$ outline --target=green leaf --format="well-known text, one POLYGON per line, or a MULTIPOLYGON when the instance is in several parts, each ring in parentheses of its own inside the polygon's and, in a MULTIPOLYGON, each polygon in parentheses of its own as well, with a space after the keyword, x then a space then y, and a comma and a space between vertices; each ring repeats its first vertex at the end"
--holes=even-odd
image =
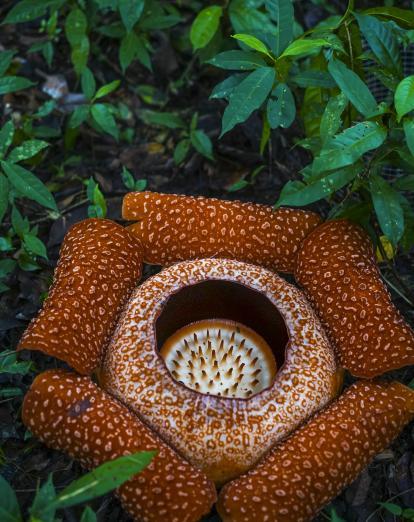
POLYGON ((371 175, 369 184, 372 200, 378 221, 382 231, 395 247, 402 236, 404 231, 404 214, 400 202, 398 192, 381 177, 377 175, 371 175))
POLYGON ((400 177, 395 181, 393 185, 394 187, 404 191, 413 191, 414 193, 414 174, 404 176, 400 177))
POLYGON ((87 67, 85 67, 81 75, 81 82, 82 90, 87 99, 90 100, 93 98, 96 90, 96 84, 94 76, 91 70, 87 67))
POLYGON ((89 114, 90 108, 88 105, 81 105, 77 107, 76 107, 72 114, 71 115, 68 124, 69 128, 76 128, 80 126, 87 118, 89 114))
POLYGON ((42 522, 54 522, 55 518, 55 509, 49 510, 49 504, 53 502, 56 498, 56 494, 52 478, 52 474, 49 474, 47 481, 43 484, 37 492, 35 498, 31 507, 29 510, 31 516, 31 520, 36 519, 42 522))
POLYGON ((2 24, 13 24, 22 23, 34 20, 46 14, 48 8, 60 4, 61 2, 54 0, 42 0, 40 3, 39 0, 23 0, 14 5, 14 6, 9 12, 2 24))
POLYGON ((212 5, 201 10, 193 21, 190 31, 190 40, 194 50, 203 48, 211 41, 218 29, 223 10, 219 5, 212 5))
POLYGON ((276 206, 286 205, 295 206, 304 206, 328 197, 336 191, 342 188, 352 181, 357 175, 360 169, 353 165, 351 166, 329 174, 322 178, 307 184, 290 181, 284 186, 276 206))
POLYGON ((30 228, 30 223, 27 217, 23 217, 17 207, 14 205, 12 205, 11 220, 13 229, 20 239, 23 239, 24 235, 29 232, 30 228))
POLYGON ((82 514, 80 522, 97 522, 97 518, 95 513, 88 505, 84 510, 82 514))
POLYGON ((143 12, 145 5, 145 0, 118 0, 118 6, 122 21, 128 33, 132 30, 140 18, 143 12))
POLYGON ((98 99, 107 95, 114 91, 118 88, 120 84, 120 80, 114 80, 114 81, 99 88, 97 92, 96 91, 95 99, 98 99))
POLYGON ((137 179, 135 183, 134 190, 139 192, 144 190, 148 187, 147 186, 148 183, 146 179, 137 179))
POLYGON ((119 50, 119 58, 122 70, 125 74, 125 71, 134 59, 137 58, 148 70, 152 71, 150 56, 146 47, 146 41, 134 32, 130 32, 122 38, 119 50))
POLYGON ((265 0, 265 6, 271 18, 277 23, 277 27, 275 51, 276 56, 280 56, 283 51, 285 50, 292 40, 293 36, 294 18, 294 10, 292 0, 265 0))
POLYGON ((251 35, 245 34, 235 34, 231 37, 243 43, 249 47, 266 55, 272 58, 271 54, 270 54, 269 50, 265 44, 257 38, 251 35))
POLYGON ((291 81, 303 88, 312 87, 331 88, 336 87, 336 83, 331 76, 327 71, 309 70, 305 70, 291 77, 291 81))
POLYGON ((267 118, 271 128, 275 129, 280 126, 280 127, 285 128, 290 127, 294 120, 296 115, 296 109, 294 97, 288 85, 284 83, 279 83, 273 91, 267 105, 267 118))
POLYGON ((213 152, 212 147, 212 143, 209 137, 205 133, 204 131, 200 130, 195 130, 191 132, 190 137, 191 142, 195 149, 201 154, 210 160, 214 160, 213 152))
POLYGON ((325 144, 319 156, 315 158, 311 168, 314 174, 343 167, 356 162, 362 155, 370 150, 377 148, 383 143, 387 135, 387 131, 377 123, 368 121, 359 123, 330 138, 325 144))
POLYGON ((0 131, 0 156, 3 156, 7 151, 13 140, 15 130, 14 127, 12 120, 8 120, 5 124, 0 131))
POLYGON ((414 156, 414 118, 405 118, 403 122, 403 124, 404 132, 408 148, 409 148, 411 154, 414 156))
POLYGON ((0 278, 3 278, 7 276, 15 269, 16 265, 16 261, 13 259, 1 259, 0 262, 0 278))
POLYGON ((223 98, 228 100, 233 91, 235 87, 241 83, 241 81, 247 77, 248 73, 237 73, 230 76, 215 86, 210 96, 210 99, 218 99, 223 98))
POLYGON ((390 19, 394 21, 403 27, 412 28, 414 27, 414 13, 412 10, 402 9, 395 7, 377 7, 375 8, 371 8, 364 11, 363 10, 363 14, 381 16, 385 18, 390 19))
POLYGON ((23 238, 25 247, 29 254, 42 257, 47 259, 47 252, 45 244, 35 235, 28 233, 23 235, 23 238))
POLYGON ((379 505, 391 513, 398 516, 402 514, 403 510, 401 507, 393 503, 387 502, 380 502, 379 505))
POLYGON ((261 67, 248 75, 234 90, 232 94, 228 105, 223 115, 221 136, 232 129, 237 124, 245 121, 252 113, 252 112, 260 107, 266 99, 272 88, 275 77, 275 72, 274 68, 268 67, 261 67))
MULTIPOLYGON (((0 353, 0 374, 8 373, 9 374, 23 375, 27 374, 30 370, 32 365, 31 361, 23 361, 19 362, 17 359, 17 355, 15 350, 6 350, 1 352, 0 353)), ((14 269, 15 264, 14 262, 13 269, 14 269)))
POLYGON ((340 129, 341 125, 341 116, 348 102, 348 99, 342 92, 338 95, 330 98, 327 104, 321 120, 320 127, 320 136, 323 143, 329 138, 330 138, 340 129))
POLYGON ((93 119, 98 125, 101 128, 106 132, 112 136, 118 141, 119 137, 119 131, 114 117, 110 111, 107 105, 99 103, 92 106, 91 109, 91 115, 93 119))
POLYGON ((233 50, 220 53, 210 60, 206 62, 220 68, 232 70, 251 70, 266 66, 266 62, 258 55, 256 53, 237 50, 233 50))
POLYGON ((65 23, 65 34, 68 41, 72 47, 77 47, 81 46, 87 31, 87 20, 86 16, 82 10, 78 8, 73 8, 70 12, 66 18, 65 23))
POLYGON ((8 207, 9 187, 9 183, 6 177, 2 174, 0 174, 0 223, 1 223, 6 212, 8 207))
POLYGON ((346 522, 345 520, 338 515, 335 509, 336 508, 331 508, 330 513, 330 522, 346 522))
POLYGON ((280 58, 288 56, 297 56, 310 54, 326 46, 331 47, 331 43, 325 39, 305 39, 301 38, 293 42, 284 50, 280 56, 280 58))
POLYGON ((71 55, 71 59, 74 66, 75 71, 78 75, 81 74, 86 67, 88 62, 89 50, 90 46, 88 37, 85 35, 82 40, 80 44, 72 49, 71 55))
POLYGON ((34 83, 27 79, 22 77, 14 76, 6 76, 1 78, 0 79, 0 95, 25 89, 34 85, 34 83))
POLYGON ((22 517, 20 511, 19 505, 14 491, 7 481, 0 474, 0 517, 3 522, 22 522, 22 517))
POLYGON ((159 112, 147 110, 141 112, 141 117, 145 123, 157 125, 173 129, 180 128, 185 128, 185 124, 181 117, 174 113, 168 112, 159 112))
POLYGON ((395 92, 394 100, 396 111, 397 111, 398 121, 400 121, 403 116, 414 109, 414 74, 405 78, 399 83, 395 92))
POLYGON ((182 163, 185 159, 189 151, 191 143, 189 139, 182 139, 176 146, 174 152, 173 158, 176 165, 178 165, 182 163))
POLYGON ((135 185, 135 180, 131 172, 124 166, 121 172, 121 177, 124 184, 127 189, 132 190, 134 189, 135 185))
POLYGON ((23 196, 35 201, 41 205, 52 210, 58 210, 54 199, 48 188, 33 174, 29 171, 18 165, 2 161, 1 165, 11 184, 23 196))
POLYGON ((364 82, 360 79, 358 75, 347 67, 344 63, 332 57, 328 64, 328 68, 331 75, 334 79, 340 89, 360 113, 367 117, 368 117, 377 110, 377 103, 374 97, 364 82))
POLYGON ((30 158, 34 156, 44 149, 50 145, 42 140, 29 140, 24 142, 19 146, 13 149, 7 158, 7 162, 14 163, 19 162, 30 158))
POLYGON ((228 187, 227 190, 229 192, 235 192, 243 189, 250 185, 250 184, 247 180, 243 179, 240 179, 228 187))
POLYGON ((369 45, 372 51, 380 63, 391 71, 398 71, 400 68, 400 56, 398 39, 391 29, 389 25, 382 22, 373 16, 358 14, 355 13, 355 17, 362 33, 369 45))
POLYGON ((8 51, 1 51, 0 54, 0 77, 4 75, 7 71, 12 61, 14 54, 15 56, 15 51, 11 50, 6 50, 8 51))
POLYGON ((60 509, 82 503, 103 495, 116 488, 144 469, 151 461, 157 452, 151 451, 146 451, 131 455, 123 456, 103 464, 74 482, 64 489, 49 506, 49 509, 60 509))

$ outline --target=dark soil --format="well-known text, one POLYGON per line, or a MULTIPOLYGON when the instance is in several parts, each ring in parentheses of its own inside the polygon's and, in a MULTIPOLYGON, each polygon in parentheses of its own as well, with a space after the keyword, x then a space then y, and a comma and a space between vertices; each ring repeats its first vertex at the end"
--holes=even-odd
MULTIPOLYGON (((120 172, 123 164, 137 177, 147 179, 149 190, 173 193, 193 194, 273 204, 282 186, 298 172, 309 160, 307 152, 293 144, 303 134, 299 126, 275 134, 265 158, 257 153, 261 126, 257 115, 218 142, 222 103, 207 101, 211 90, 219 79, 217 71, 204 67, 200 69, 197 64, 174 50, 174 46, 160 38, 155 47, 154 74, 150 76, 138 65, 131 67, 121 89, 112 98, 121 100, 131 109, 131 117, 127 124, 136 130, 131 144, 117 143, 112 139, 85 128, 71 151, 65 150, 62 139, 55 140, 47 159, 35 171, 42 179, 49 180, 56 169, 70 156, 79 156, 82 160, 75 166, 66 166, 59 182, 60 186, 55 195, 63 216, 54 222, 43 220, 39 208, 28 202, 26 207, 21 209, 33 221, 39 220, 40 236, 48 246, 49 262, 44 262, 41 270, 34 273, 17 271, 9 281, 10 291, 0 295, 0 341, 3 348, 14 348, 22 332, 39 308, 42 297, 50 284, 60 245, 69 225, 87 217, 87 205, 80 180, 95 176, 107 198, 109 218, 120 220, 121 199, 126 190, 121 181, 120 172), (152 84, 169 97, 167 110, 178 110, 189 121, 196 110, 200 115, 200 125, 213 139, 217 161, 212 163, 196 153, 192 154, 181 168, 174 167, 172 153, 177 140, 176 133, 145 126, 138 117, 143 104, 135 90, 135 86, 143 83, 152 84), (264 165, 254 184, 236 194, 227 191, 231 185, 260 165, 264 165), (175 94, 169 90, 171 79, 177 80, 184 71, 186 80, 175 94)), ((337 514, 347 521, 394 521, 397 517, 379 509, 378 503, 393 499, 402 506, 414 508, 414 425, 410 424, 389 449, 381 453, 356 481, 333 502, 337 514)), ((22 396, 0 401, 1 450, 0 455, 1 472, 14 487, 23 508, 29 507, 37 487, 52 473, 58 491, 83 473, 79 465, 60 453, 47 448, 27 433, 20 416, 22 396)), ((35 25, 25 24, 18 32, 6 27, 0 31, 0 43, 6 48, 17 48, 19 56, 24 58, 24 74, 37 82, 39 88, 22 92, 5 100, 19 113, 35 108, 48 97, 40 90, 46 76, 44 62, 35 54, 27 55, 27 47, 38 34, 35 25)), ((0 387, 19 387, 23 396, 36 374, 60 364, 56 361, 36 353, 23 353, 20 358, 33 361, 35 370, 25 377, 0 374, 0 387)), ((98 521, 117 522, 129 520, 111 494, 90 503, 98 514, 98 521)), ((67 47, 57 49, 53 73, 63 75, 72 91, 80 91, 67 57, 67 47)), ((106 60, 92 65, 96 76, 106 82, 118 78, 115 49, 107 48, 106 60)), ((397 259, 396 269, 407 285, 414 289, 413 259, 407 256, 397 259)), ((300 2, 299 7, 305 25, 312 25, 325 14, 322 8, 300 2)), ((395 302, 410 323, 414 326, 414 311, 395 293, 395 302)), ((75 522, 80 519, 81 508, 70 508, 61 513, 64 521, 75 522)), ((407 384, 414 378, 414 367, 394 372, 395 377, 407 384)), ((45 124, 58 127, 62 116, 52 115, 45 124)), ((322 204, 313 208, 326 216, 328 205, 322 204)), ((329 507, 316 520, 330 520, 329 507)), ((7 8, 0 7, 0 20, 7 8)), ((208 521, 219 520, 213 513, 208 521)), ((147 267, 146 277, 155 269, 147 267)))

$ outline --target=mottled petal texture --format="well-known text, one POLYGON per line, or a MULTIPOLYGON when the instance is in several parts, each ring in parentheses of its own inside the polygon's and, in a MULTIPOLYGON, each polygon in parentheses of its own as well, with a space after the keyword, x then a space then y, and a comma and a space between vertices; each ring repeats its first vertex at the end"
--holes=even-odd
POLYGON ((309 235, 304 241, 299 252, 295 272, 296 281, 303 287, 308 298, 321 319, 327 333, 337 352, 341 364, 356 376, 369 378, 380 375, 390 370, 414 364, 414 333, 393 304, 389 293, 381 278, 375 259, 373 247, 368 235, 357 225, 345 220, 337 220, 324 223, 309 235))
POLYGON ((141 240, 144 248, 144 261, 154 264, 168 265, 178 261, 211 257, 226 258, 249 262, 284 272, 293 272, 299 246, 304 238, 321 222, 321 218, 315 213, 297 209, 284 208, 275 210, 270 206, 234 201, 226 201, 210 198, 140 192, 126 194, 123 203, 123 218, 130 221, 139 221, 128 229, 141 240))
POLYGON ((23 409, 23 420, 27 427, 49 447, 66 452, 87 468, 92 468, 120 456, 142 451, 157 450, 157 454, 147 468, 118 488, 117 493, 124 507, 137 522, 196 522, 205 514, 209 512, 216 499, 215 487, 202 473, 191 466, 161 440, 123 405, 101 390, 86 376, 80 376, 64 371, 47 371, 36 378, 24 400, 23 409))
POLYGON ((53 284, 41 311, 31 323, 23 335, 18 346, 18 350, 27 349, 38 350, 63 360, 81 374, 90 374, 101 362, 104 350, 110 338, 123 305, 140 278, 142 267, 142 250, 140 242, 121 226, 109 220, 99 219, 87 219, 73 226, 67 234, 62 245, 59 261, 55 271, 53 284))
POLYGON ((224 487, 219 496, 218 510, 224 522, 309 522, 324 505, 340 493, 342 489, 351 483, 376 454, 384 450, 406 424, 414 418, 414 391, 396 382, 385 384, 361 381, 351 386, 334 404, 321 412, 284 442, 272 450, 255 469, 224 487))

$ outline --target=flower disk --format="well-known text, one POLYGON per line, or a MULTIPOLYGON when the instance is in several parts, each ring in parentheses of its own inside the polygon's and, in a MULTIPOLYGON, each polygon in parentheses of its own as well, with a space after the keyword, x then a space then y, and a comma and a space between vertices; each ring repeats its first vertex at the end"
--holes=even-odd
POLYGON ((130 221, 135 220, 140 221, 128 228, 143 244, 145 262, 162 265, 168 265, 178 261, 211 257, 235 259, 260 265, 284 272, 293 272, 298 249, 303 239, 321 222, 321 218, 315 213, 297 209, 281 209, 275 210, 270 206, 234 201, 224 201, 212 198, 195 197, 142 192, 126 194, 123 203, 123 218, 130 221))

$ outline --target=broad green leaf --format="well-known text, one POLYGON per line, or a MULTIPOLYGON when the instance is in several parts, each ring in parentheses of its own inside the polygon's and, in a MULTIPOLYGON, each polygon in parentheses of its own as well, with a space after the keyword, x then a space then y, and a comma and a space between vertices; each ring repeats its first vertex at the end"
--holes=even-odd
POLYGON ((414 174, 410 174, 402 177, 400 177, 395 181, 393 185, 394 187, 400 189, 398 190, 413 191, 414 193, 414 174))
POLYGON ((330 522, 346 522, 343 518, 338 515, 335 509, 336 508, 331 508, 330 513, 330 522))
POLYGON ((22 517, 20 511, 19 505, 14 491, 7 481, 0 474, 0 519, 4 522, 22 522, 22 517))
POLYGON ((147 123, 162 126, 173 129, 180 128, 185 128, 185 124, 183 120, 177 114, 169 112, 159 112, 147 110, 141 112, 141 118, 147 123))
POLYGON ((141 35, 138 35, 138 37, 136 45, 136 57, 142 65, 143 65, 150 71, 152 71, 152 67, 150 55, 147 49, 147 45, 148 43, 146 39, 141 35))
POLYGON ((357 74, 348 68, 344 63, 332 57, 328 64, 328 68, 331 75, 334 79, 340 89, 360 113, 367 117, 368 117, 377 110, 377 103, 374 97, 366 85, 357 74))
POLYGON ((393 503, 389 502, 380 502, 379 505, 394 515, 396 515, 398 516, 402 514, 403 510, 401 507, 393 503))
POLYGON ((87 118, 89 114, 90 107, 87 105, 81 105, 77 107, 76 107, 72 114, 71 115, 68 124, 69 128, 76 128, 80 126, 87 118))
POLYGON ((120 64, 124 74, 128 67, 136 57, 136 48, 138 44, 138 37, 134 32, 130 32, 125 35, 122 39, 119 49, 119 58, 120 64))
POLYGON ((229 5, 229 15, 232 27, 236 33, 241 33, 254 34, 260 32, 256 36, 266 33, 275 33, 275 27, 267 13, 263 13, 259 9, 263 2, 262 1, 248 0, 232 0, 229 5))
POLYGON ((40 520, 43 522, 54 522, 55 518, 55 509, 49 510, 49 504, 55 500, 56 494, 52 478, 52 474, 49 474, 47 481, 40 487, 36 494, 35 498, 31 507, 29 510, 31 516, 31 520, 40 520))
POLYGON ((359 123, 330 138, 325 144, 319 156, 315 158, 311 168, 314 174, 347 166, 357 161, 362 155, 370 150, 377 148, 383 143, 387 135, 387 131, 377 123, 368 121, 359 123))
POLYGON ((185 159, 189 151, 191 142, 187 139, 182 139, 176 146, 174 150, 173 158, 176 165, 180 165, 185 159))
POLYGON ((271 57, 269 50, 265 44, 257 38, 251 35, 245 34, 235 34, 231 37, 243 43, 249 47, 266 55, 271 57))
POLYGON ((148 183, 146 179, 137 179, 135 183, 134 190, 139 192, 144 190, 148 187, 147 186, 148 183))
POLYGON ((15 129, 12 120, 8 120, 5 124, 0 131, 0 157, 2 157, 7 151, 13 140, 15 129))
POLYGON ((404 231, 404 214, 400 202, 398 193, 382 177, 373 174, 370 178, 369 183, 371 196, 377 218, 382 231, 394 246, 398 243, 402 236, 404 231))
POLYGON ((135 181, 134 177, 130 171, 124 166, 121 172, 121 177, 124 184, 127 189, 132 190, 133 190, 135 185, 135 181))
POLYGON ((265 6, 270 16, 277 24, 275 51, 276 56, 279 56, 291 42, 293 37, 294 17, 294 10, 292 0, 265 0, 265 6))
POLYGON ((399 83, 395 92, 394 99, 395 107, 397 112, 398 120, 399 122, 403 116, 414 109, 414 74, 405 78, 399 83))
POLYGON ((91 70, 87 67, 85 67, 81 75, 81 82, 82 90, 87 99, 90 100, 92 99, 95 93, 96 89, 96 84, 94 76, 91 70))
POLYGON ((66 18, 65 23, 65 34, 68 41, 72 47, 77 47, 81 45, 84 38, 86 34, 88 22, 86 16, 82 10, 78 8, 74 8, 76 9, 72 9, 66 18))
POLYGON ((17 207, 13 204, 11 215, 11 221, 14 232, 18 235, 19 238, 23 240, 24 235, 30 231, 30 224, 29 219, 25 216, 23 217, 17 207))
POLYGON ((6 50, 8 51, 4 51, 0 52, 0 77, 2 77, 7 71, 12 61, 14 54, 15 56, 15 51, 11 50, 6 50))
POLYGON ((213 152, 212 147, 212 143, 209 137, 205 133, 204 131, 200 130, 193 130, 190 135, 190 139, 193 146, 199 153, 211 160, 214 160, 213 152))
POLYGON ((60 509, 88 501, 92 499, 103 495, 116 488, 144 469, 151 461, 157 452, 151 451, 145 451, 131 455, 123 456, 105 463, 73 482, 60 493, 53 502, 49 505, 49 509, 60 509))
POLYGON ((7 179, 4 175, 0 173, 0 223, 1 223, 6 212, 8 207, 9 187, 9 183, 7 179))
POLYGON ((22 23, 34 20, 46 14, 48 8, 51 7, 57 6, 63 2, 56 0, 42 0, 40 3, 39 0, 23 0, 14 5, 14 6, 8 13, 2 24, 11 24, 22 23))
POLYGON ((118 88, 120 84, 120 80, 114 80, 114 81, 99 88, 94 98, 97 99, 101 98, 109 94, 114 91, 118 88))
POLYGON ((29 140, 24 142, 19 146, 13 149, 7 158, 7 162, 14 163, 19 162, 30 158, 34 156, 44 149, 50 145, 42 140, 29 140))
POLYGON ((190 32, 190 39, 194 50, 204 48, 212 39, 218 29, 223 10, 221 6, 216 5, 212 5, 201 10, 193 21, 190 32))
POLYGON ((250 185, 250 184, 247 180, 243 179, 241 179, 230 185, 226 190, 229 192, 235 192, 243 189, 250 185))
POLYGON ((88 505, 84 510, 81 517, 80 522, 97 522, 97 518, 95 513, 88 505))
POLYGON ((71 57, 72 62, 74 66, 75 71, 78 75, 81 74, 86 67, 88 62, 89 52, 90 46, 88 37, 85 35, 82 39, 79 45, 72 48, 71 57))
POLYGON ((375 17, 367 15, 355 14, 361 32, 365 38, 375 56, 382 65, 392 71, 397 71, 401 68, 400 60, 399 43, 397 38, 391 29, 390 26, 380 21, 375 17))
POLYGON ((322 117, 320 125, 320 134, 322 142, 324 142, 329 138, 335 135, 341 126, 341 116, 344 110, 347 105, 348 101, 347 97, 342 92, 338 95, 330 98, 327 105, 322 117))
POLYGON ((276 206, 286 205, 297 206, 302 206, 310 204, 324 198, 328 197, 338 190, 342 188, 352 181, 360 171, 354 165, 329 174, 320 179, 316 180, 309 184, 299 183, 290 181, 285 186, 282 191, 276 206))
POLYGON ((34 83, 27 79, 22 77, 14 76, 6 76, 1 78, 0 79, 0 95, 25 89, 34 85, 34 83))
POLYGON ((42 257, 47 259, 47 252, 46 247, 42 241, 36 236, 32 234, 28 233, 23 235, 24 244, 25 248, 30 254, 42 257))
POLYGON ((303 39, 303 38, 294 41, 284 50, 280 56, 280 58, 288 56, 296 56, 310 54, 326 46, 330 47, 331 43, 325 39, 303 39))
POLYGON ((143 12, 145 5, 145 0, 118 0, 118 6, 122 21, 128 33, 132 30, 140 18, 143 12))
POLYGON ((236 125, 246 120, 252 113, 252 112, 260 107, 266 99, 272 88, 275 77, 275 69, 270 67, 261 67, 248 75, 234 90, 232 94, 228 105, 223 115, 221 136, 232 129, 236 125))
POLYGON ((408 148, 409 148, 411 154, 414 156, 414 118, 405 118, 403 122, 403 124, 404 132, 408 148))
POLYGON ((305 70, 291 77, 291 81, 303 88, 310 87, 332 88, 336 86, 335 82, 331 76, 328 71, 309 70, 305 70))
POLYGON ((266 63, 257 53, 235 50, 221 52, 206 63, 225 69, 233 70, 251 70, 267 66, 266 63))
POLYGON ((412 10, 397 8, 399 7, 377 7, 375 8, 371 8, 364 11, 363 10, 363 14, 379 16, 392 20, 403 27, 414 28, 414 13, 412 10))
POLYGON ((294 120, 296 115, 296 109, 294 97, 288 85, 280 82, 273 91, 267 105, 267 118, 271 128, 275 129, 280 126, 280 127, 285 128, 290 127, 294 120))
MULTIPOLYGON (((6 350, 0 352, 0 374, 5 373, 20 375, 26 375, 30 370, 32 365, 31 361, 23 361, 19 362, 17 358, 16 350, 6 350)), ((15 265, 13 263, 13 270, 15 265)))
POLYGON ((235 87, 241 83, 241 81, 247 77, 248 73, 237 73, 230 76, 220 83, 215 86, 210 96, 210 99, 218 99, 223 98, 228 100, 230 97, 235 87))
POLYGON ((58 210, 54 199, 48 188, 44 185, 41 180, 29 171, 18 165, 2 161, 1 165, 11 184, 21 195, 35 201, 41 205, 52 210, 58 210))
POLYGON ((94 120, 98 125, 103 130, 112 136, 118 141, 119 137, 119 131, 115 119, 110 110, 106 104, 99 103, 93 105, 90 111, 91 115, 94 120))

